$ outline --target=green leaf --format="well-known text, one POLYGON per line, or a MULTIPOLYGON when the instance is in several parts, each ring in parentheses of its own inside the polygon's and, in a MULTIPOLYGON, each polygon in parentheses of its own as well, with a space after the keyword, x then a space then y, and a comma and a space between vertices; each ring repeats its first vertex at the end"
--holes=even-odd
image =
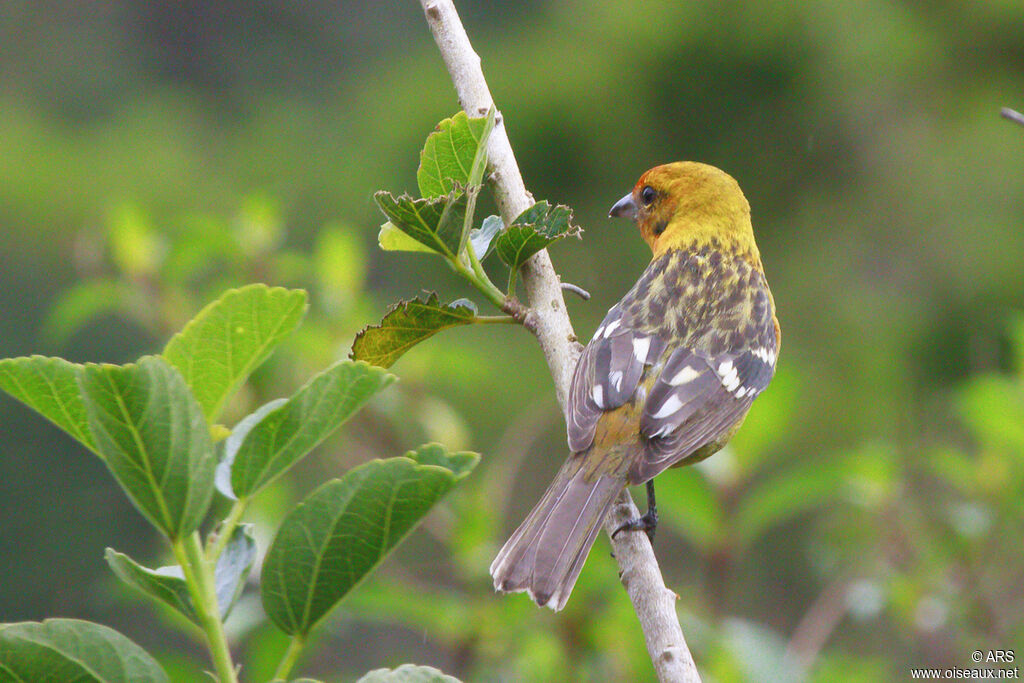
POLYGON ((165 683, 169 680, 161 667, 148 653, 126 637, 107 627, 85 621, 70 619, 50 619, 40 623, 24 622, 0 625, 0 679, 7 681, 30 681, 34 683, 165 683))
POLYGON ((345 360, 337 363, 315 376, 284 404, 269 412, 249 431, 233 456, 231 480, 232 489, 237 496, 250 496, 282 474, 332 433, 364 405, 375 393, 392 383, 396 378, 382 369, 363 362, 345 360))
POLYGON ((89 428, 87 412, 79 389, 78 378, 83 366, 70 363, 64 359, 33 356, 0 360, 0 388, 42 415, 94 452, 99 453, 89 428))
POLYGON ((181 567, 177 565, 152 569, 142 566, 126 555, 107 547, 104 558, 116 576, 130 586, 172 607, 194 623, 199 623, 181 567))
POLYGON ((287 403, 288 399, 281 398, 270 401, 242 419, 234 428, 223 442, 222 454, 217 467, 215 477, 215 486, 220 493, 233 500, 238 500, 231 485, 232 468, 234 461, 235 455, 248 434, 268 413, 287 403))
POLYGON ((500 217, 496 215, 491 215, 484 219, 480 228, 475 229, 470 232, 469 238, 475 253, 480 261, 483 261, 491 252, 494 237, 505 227, 500 217))
POLYGON ((410 664, 404 664, 393 670, 383 668, 370 671, 360 678, 356 683, 460 683, 459 679, 445 674, 441 671, 433 667, 410 664))
POLYGON ((208 427, 199 406, 177 371, 161 358, 150 356, 128 366, 85 365, 79 380, 96 446, 120 485, 143 514, 172 540, 188 534, 198 528, 208 508, 213 491, 215 457, 208 427))
POLYGON ((396 197, 385 191, 379 191, 374 196, 379 207, 392 225, 430 250, 435 251, 450 258, 457 258, 464 240, 464 222, 468 199, 468 194, 460 189, 455 189, 445 195, 426 199, 415 199, 408 195, 396 197))
POLYGON ((419 298, 400 302, 391 307, 378 325, 366 327, 356 335, 350 354, 351 358, 364 361, 385 368, 389 367, 409 349, 440 331, 448 328, 476 323, 477 319, 475 308, 462 300, 442 305, 435 293, 430 293, 425 301, 419 298))
POLYGON ((301 290, 289 290, 257 284, 227 291, 217 300, 207 306, 180 332, 171 339, 163 353, 168 362, 177 368, 198 401, 207 420, 214 423, 226 400, 237 387, 301 321, 306 308, 306 293, 301 290))
MULTIPOLYGON (((494 125, 495 110, 492 106, 484 119, 469 119, 463 112, 442 123, 434 134, 429 137, 421 158, 420 171, 426 170, 427 181, 420 183, 421 194, 429 198, 433 193, 442 194, 456 190, 464 185, 467 198, 456 254, 461 256, 465 249, 471 226, 487 160, 487 144, 494 125), (458 154, 473 151, 467 172, 458 154), (482 125, 481 130, 474 130, 482 125)), ((418 172, 418 180, 422 179, 418 172)))
POLYGON ((287 633, 304 635, 360 581, 378 565, 386 555, 454 485, 471 471, 480 457, 473 453, 447 453, 441 444, 427 444, 401 457, 371 461, 349 471, 344 477, 330 481, 314 491, 286 517, 265 559, 261 582, 264 607, 271 620, 287 633))
POLYGON ((215 591, 222 620, 226 619, 234 605, 243 592, 246 580, 251 570, 256 557, 257 546, 254 532, 256 527, 251 524, 242 524, 235 527, 227 544, 218 559, 215 569, 215 591))
POLYGON ((428 198, 446 195, 459 185, 464 186, 479 185, 486 162, 486 149, 489 136, 494 124, 494 113, 493 108, 485 118, 471 118, 463 111, 439 123, 435 131, 429 135, 421 152, 417 180, 421 196, 428 198))
POLYGON ((437 251, 428 247, 405 233, 389 221, 382 224, 378 236, 378 243, 380 248, 385 251, 399 251, 433 253, 438 253, 437 251))
POLYGON ((554 242, 567 236, 579 236, 581 231, 579 227, 571 223, 572 213, 571 208, 561 205, 551 208, 546 200, 541 200, 518 216, 509 227, 496 238, 494 247, 501 260, 515 270, 534 254, 554 242))
MULTIPOLYGON (((194 607, 182 568, 177 565, 166 566, 155 569, 144 567, 123 553, 107 548, 105 558, 112 571, 126 584, 170 606, 197 625, 202 625, 194 607)), ((256 557, 256 545, 253 525, 239 525, 234 529, 232 536, 218 560, 215 570, 215 587, 221 619, 226 619, 241 593, 256 557)))

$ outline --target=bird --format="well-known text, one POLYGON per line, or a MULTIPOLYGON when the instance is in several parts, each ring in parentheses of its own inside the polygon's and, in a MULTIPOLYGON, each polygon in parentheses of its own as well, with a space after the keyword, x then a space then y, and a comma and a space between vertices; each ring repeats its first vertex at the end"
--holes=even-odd
POLYGON ((526 592, 537 604, 559 611, 564 607, 603 522, 618 494, 627 486, 647 484, 647 513, 618 527, 614 532, 645 531, 653 543, 657 514, 653 478, 670 467, 695 464, 720 450, 740 428, 755 398, 765 390, 775 373, 782 335, 752 227, 750 206, 734 177, 715 167, 690 160, 657 166, 643 173, 630 192, 612 206, 608 216, 632 220, 652 252, 652 259, 632 288, 609 310, 584 349, 575 368, 567 398, 566 417, 569 456, 537 504, 497 554, 489 569, 497 592, 526 592))

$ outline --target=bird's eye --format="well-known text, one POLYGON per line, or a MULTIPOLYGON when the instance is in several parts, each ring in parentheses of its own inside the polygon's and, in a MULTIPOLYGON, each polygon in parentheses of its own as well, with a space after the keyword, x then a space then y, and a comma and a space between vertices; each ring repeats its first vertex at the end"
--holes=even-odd
POLYGON ((640 195, 643 203, 646 206, 650 206, 653 202, 657 196, 657 192, 650 186, 645 186, 641 191, 640 195))

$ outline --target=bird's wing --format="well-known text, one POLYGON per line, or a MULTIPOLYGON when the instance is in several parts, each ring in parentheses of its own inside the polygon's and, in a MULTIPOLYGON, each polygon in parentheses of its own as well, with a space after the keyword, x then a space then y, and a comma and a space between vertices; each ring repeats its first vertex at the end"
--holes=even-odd
POLYGON ((646 480, 705 446, 723 440, 746 414, 754 398, 766 388, 774 373, 778 347, 774 319, 769 311, 766 316, 749 328, 751 336, 732 335, 732 345, 726 351, 714 354, 683 347, 671 352, 650 388, 640 419, 640 432, 647 442, 643 461, 634 465, 630 479, 638 483, 646 480))
POLYGON ((706 445, 721 441, 742 418, 757 395, 764 390, 773 375, 778 349, 778 334, 771 297, 762 274, 740 260, 725 261, 714 253, 665 256, 652 262, 632 290, 610 310, 582 354, 571 383, 567 411, 568 440, 572 452, 584 451, 592 445, 600 416, 633 400, 642 407, 637 432, 645 443, 643 462, 636 463, 629 479, 639 484, 706 445))
POLYGON ((632 398, 636 391, 646 366, 655 362, 664 352, 666 340, 654 334, 648 334, 637 330, 621 305, 617 304, 609 312, 584 350, 575 370, 568 397, 567 428, 569 447, 574 452, 585 450, 593 441, 596 424, 602 413, 619 407, 632 398))

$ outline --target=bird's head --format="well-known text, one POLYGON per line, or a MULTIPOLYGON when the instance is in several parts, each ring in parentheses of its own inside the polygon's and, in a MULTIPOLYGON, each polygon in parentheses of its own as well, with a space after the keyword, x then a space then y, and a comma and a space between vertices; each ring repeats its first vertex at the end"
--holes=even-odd
POLYGON ((616 203, 609 212, 609 216, 627 218, 634 221, 656 258, 670 250, 715 247, 732 252, 754 263, 761 263, 754 239, 750 218, 750 207, 737 182, 729 175, 715 167, 697 162, 676 162, 652 168, 642 175, 631 192, 616 203))

